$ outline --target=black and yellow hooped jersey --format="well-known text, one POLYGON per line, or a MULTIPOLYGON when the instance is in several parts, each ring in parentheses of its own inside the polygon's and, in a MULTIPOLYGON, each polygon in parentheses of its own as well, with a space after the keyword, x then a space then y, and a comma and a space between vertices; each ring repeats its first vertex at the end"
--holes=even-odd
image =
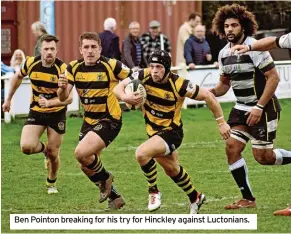
POLYGON ((44 108, 40 107, 39 102, 39 97, 43 95, 47 99, 57 99, 58 81, 60 74, 64 73, 67 66, 66 64, 57 58, 56 59, 54 64, 50 67, 46 67, 42 66, 41 57, 37 56, 38 57, 30 57, 24 64, 21 70, 21 74, 24 76, 29 76, 31 82, 32 92, 32 96, 31 100, 30 109, 37 112, 46 113, 50 113, 57 112, 67 107, 65 106, 44 108))
POLYGON ((113 92, 113 90, 120 80, 127 78, 131 74, 131 70, 122 63, 115 59, 111 59, 101 56, 94 66, 86 66, 84 60, 84 59, 72 61, 67 68, 67 76, 69 84, 75 85, 85 112, 84 115, 84 120, 89 124, 93 125, 97 123, 99 119, 107 118, 110 119, 121 119, 121 111, 119 103, 113 92))
POLYGON ((198 95, 199 89, 199 85, 193 85, 190 81, 178 76, 178 75, 171 72, 169 73, 167 82, 162 84, 154 82, 150 74, 150 68, 145 69, 132 74, 131 79, 137 79, 141 80, 147 92, 147 99, 142 109, 146 124, 147 134, 151 136, 157 133, 164 130, 169 130, 178 128, 182 128, 181 114, 181 110, 185 97, 193 99, 198 95))

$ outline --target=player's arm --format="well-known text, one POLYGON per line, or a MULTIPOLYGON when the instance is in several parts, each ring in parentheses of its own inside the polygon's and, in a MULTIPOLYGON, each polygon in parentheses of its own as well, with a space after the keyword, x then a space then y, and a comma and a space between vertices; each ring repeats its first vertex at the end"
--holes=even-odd
POLYGON ((264 108, 273 96, 280 80, 272 58, 269 52, 254 52, 252 59, 254 64, 264 75, 266 79, 266 84, 263 92, 261 96, 256 105, 252 108, 250 112, 246 123, 250 126, 252 126, 256 124, 260 121, 264 108))
POLYGON ((178 79, 177 78, 176 85, 177 89, 180 96, 183 97, 187 97, 192 99, 201 101, 205 101, 211 111, 212 111, 215 118, 219 127, 219 131, 223 139, 228 139, 230 136, 230 128, 229 126, 224 119, 223 112, 220 105, 215 97, 208 89, 202 88, 201 88, 197 85, 193 85, 189 80, 185 80, 182 82, 178 79))
POLYGON ((117 98, 122 101, 132 105, 137 105, 142 102, 142 97, 136 92, 128 94, 125 93, 125 88, 128 83, 132 80, 131 78, 127 78, 123 80, 114 88, 114 90, 113 91, 117 98))
POLYGON ((265 88, 261 97, 258 102, 259 105, 264 106, 268 103, 275 93, 275 92, 280 81, 280 79, 277 71, 276 68, 272 68, 272 69, 264 73, 264 74, 267 79, 265 88))
POLYGON ((71 93, 74 84, 73 67, 71 66, 76 65, 76 61, 74 61, 70 63, 70 64, 64 72, 63 72, 59 75, 58 84, 59 88, 57 92, 60 102, 66 102, 67 100, 70 101, 70 94, 73 95, 72 92, 71 93))
POLYGON ((224 67, 222 61, 222 51, 220 51, 218 58, 219 67, 219 71, 220 77, 219 81, 215 87, 209 90, 210 92, 214 94, 214 96, 218 97, 222 96, 227 93, 231 86, 230 82, 230 78, 229 77, 224 71, 224 67))
POLYGON ((254 42, 252 45, 235 45, 235 46, 231 48, 231 54, 234 54, 236 50, 238 54, 247 53, 245 52, 252 51, 265 51, 273 49, 278 48, 276 41, 277 38, 275 37, 267 37, 265 38, 264 38, 254 42))
POLYGON ((59 98, 49 100, 43 97, 40 97, 39 102, 40 106, 43 107, 47 107, 45 108, 51 107, 55 107, 66 106, 72 103, 73 99, 73 92, 70 92, 69 97, 64 101, 63 102, 58 99, 59 98))
POLYGON ((10 111, 11 101, 16 91, 19 87, 21 84, 24 77, 24 75, 20 72, 22 71, 17 71, 12 77, 10 80, 10 89, 7 98, 2 106, 2 108, 4 112, 8 112, 10 111))
POLYGON ((214 96, 218 97, 222 96, 226 94, 230 88, 231 84, 230 86, 230 81, 228 77, 223 75, 221 75, 220 78, 219 82, 217 83, 216 87, 213 88, 209 90, 210 92, 214 94, 214 96))
MULTIPOLYGON (((229 138, 230 136, 230 127, 226 122, 224 119, 224 117, 222 109, 219 103, 213 94, 207 89, 203 88, 199 88, 199 91, 196 91, 197 93, 196 97, 192 97, 192 99, 198 100, 201 101, 205 101, 207 105, 212 112, 217 122, 219 129, 219 131, 221 135, 225 140, 229 138)), ((196 86, 196 90, 198 87, 199 86, 196 86)))
POLYGON ((74 86, 70 83, 69 82, 67 76, 64 74, 60 74, 59 76, 58 85, 59 87, 57 91, 59 101, 61 102, 65 102, 69 97, 73 87, 74 86))
POLYGON ((272 69, 264 73, 264 74, 267 79, 265 88, 261 97, 258 101, 258 103, 251 110, 248 118, 246 123, 250 126, 252 126, 259 122, 261 118, 263 111, 264 108, 273 96, 278 85, 280 81, 276 68, 272 68, 272 69))

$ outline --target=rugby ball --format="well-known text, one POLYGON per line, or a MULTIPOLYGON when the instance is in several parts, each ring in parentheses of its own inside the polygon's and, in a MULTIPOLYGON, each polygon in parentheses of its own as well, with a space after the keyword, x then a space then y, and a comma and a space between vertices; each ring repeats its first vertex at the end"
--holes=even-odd
POLYGON ((133 105, 126 103, 125 103, 128 108, 132 110, 140 109, 144 104, 146 100, 146 96, 147 96, 145 88, 140 80, 132 80, 126 85, 125 90, 124 90, 126 94, 129 94, 137 91, 137 93, 141 94, 143 100, 142 101, 139 105, 133 105))

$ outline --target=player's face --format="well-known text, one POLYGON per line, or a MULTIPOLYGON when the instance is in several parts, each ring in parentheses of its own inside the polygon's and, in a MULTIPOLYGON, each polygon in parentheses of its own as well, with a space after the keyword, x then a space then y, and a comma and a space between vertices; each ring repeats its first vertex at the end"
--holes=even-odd
POLYGON ((57 50, 57 46, 55 41, 49 41, 51 42, 43 41, 41 45, 41 55, 42 59, 46 64, 50 64, 54 63, 54 62, 56 58, 57 50))
POLYGON ((131 30, 129 30, 131 35, 134 37, 138 37, 140 32, 140 25, 138 24, 133 24, 130 29, 131 30))
POLYGON ((98 42, 94 40, 83 39, 82 44, 80 48, 80 52, 82 55, 84 59, 85 63, 85 65, 92 65, 96 64, 97 60, 100 58, 101 54, 101 47, 102 46, 98 45, 98 42))
POLYGON ((150 67, 151 76, 154 82, 159 83, 164 80, 165 68, 164 66, 158 63, 152 63, 148 66, 150 67))
POLYGON ((232 18, 228 18, 230 19, 226 19, 224 23, 224 29, 226 37, 229 42, 236 43, 242 38, 243 34, 243 30, 241 25, 238 19, 232 18))

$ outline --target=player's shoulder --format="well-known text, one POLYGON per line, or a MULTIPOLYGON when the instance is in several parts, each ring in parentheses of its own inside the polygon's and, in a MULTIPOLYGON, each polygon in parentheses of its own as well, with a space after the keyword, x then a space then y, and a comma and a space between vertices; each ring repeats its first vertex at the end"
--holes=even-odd
POLYGON ((250 45, 254 43, 256 41, 258 41, 254 38, 249 36, 247 36, 243 43, 245 45, 250 45))
POLYGON ((231 46, 230 42, 229 42, 220 50, 219 55, 220 58, 229 56, 229 54, 231 46))
POLYGON ((34 63, 40 61, 41 61, 41 56, 34 56, 36 57, 32 56, 30 57, 28 57, 26 61, 28 62, 26 63, 34 63))
POLYGON ((170 72, 169 75, 169 80, 172 80, 174 83, 178 80, 186 80, 177 74, 172 72, 170 72))
POLYGON ((62 59, 57 58, 55 60, 55 64, 60 67, 65 63, 61 60, 62 59))
POLYGON ((138 80, 142 80, 146 78, 150 77, 150 69, 148 68, 143 68, 145 69, 141 69, 132 73, 131 76, 133 79, 138 80))
MULTIPOLYGON (((266 60, 264 59, 272 56, 270 55, 269 51, 259 51, 251 50, 253 51, 249 51, 245 53, 250 56, 250 57, 253 61, 258 60, 258 61, 262 60, 266 60)), ((248 36, 244 42, 242 43, 245 45, 251 45, 258 40, 255 39, 255 38, 248 36)))
POLYGON ((30 56, 32 57, 27 57, 26 62, 25 60, 26 66, 26 68, 30 68, 30 67, 34 66, 40 62, 41 62, 41 57, 39 56, 33 57, 35 56, 30 56))
POLYGON ((69 65, 72 67, 76 67, 74 66, 79 65, 84 62, 84 59, 80 59, 78 60, 74 60, 69 63, 69 65))
POLYGON ((118 60, 114 58, 108 58, 103 56, 102 55, 101 60, 109 64, 111 68, 113 68, 118 64, 118 60))
POLYGON ((180 90, 184 87, 185 89, 184 85, 185 87, 189 81, 186 79, 182 77, 175 73, 170 72, 169 75, 169 80, 172 86, 173 85, 175 89, 176 90, 180 90))

